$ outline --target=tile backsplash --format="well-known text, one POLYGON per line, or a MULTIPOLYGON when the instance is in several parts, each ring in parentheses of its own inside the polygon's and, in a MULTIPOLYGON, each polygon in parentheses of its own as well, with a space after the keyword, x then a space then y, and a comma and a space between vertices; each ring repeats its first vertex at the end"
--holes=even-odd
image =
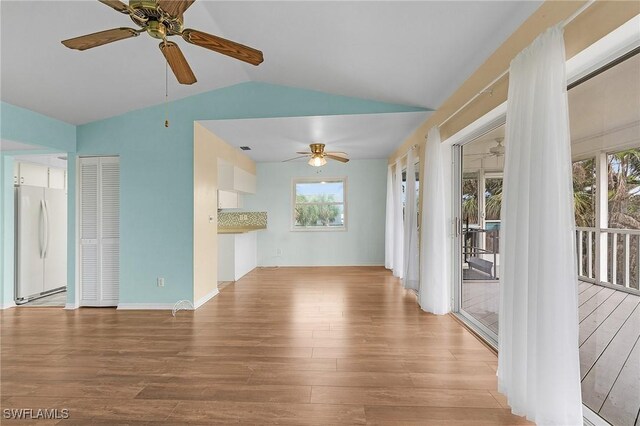
POLYGON ((218 212, 218 228, 241 227, 247 226, 254 227, 267 227, 267 212, 218 212))

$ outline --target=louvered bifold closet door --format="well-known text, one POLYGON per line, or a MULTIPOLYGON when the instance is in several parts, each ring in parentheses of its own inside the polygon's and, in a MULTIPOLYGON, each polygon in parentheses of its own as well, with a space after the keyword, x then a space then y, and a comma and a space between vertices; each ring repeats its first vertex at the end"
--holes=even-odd
POLYGON ((81 158, 79 168, 79 178, 80 248, 80 295, 81 305, 88 306, 99 306, 99 272, 100 268, 99 259, 98 222, 98 203, 99 193, 98 180, 99 158, 81 158))
POLYGON ((92 157, 80 159, 79 171, 80 257, 80 298, 82 306, 116 306, 119 298, 119 163, 117 157, 92 157))
POLYGON ((100 205, 101 209, 101 264, 102 274, 101 278, 102 304, 117 306, 119 295, 119 167, 118 158, 102 158, 100 174, 101 180, 101 200, 100 205))

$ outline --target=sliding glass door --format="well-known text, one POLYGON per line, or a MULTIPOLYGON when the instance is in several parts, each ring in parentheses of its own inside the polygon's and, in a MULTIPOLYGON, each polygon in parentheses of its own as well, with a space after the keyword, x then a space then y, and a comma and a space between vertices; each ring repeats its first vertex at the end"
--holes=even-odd
POLYGON ((499 251, 500 231, 500 214, 502 195, 502 178, 504 159, 504 126, 500 125, 481 136, 456 147, 456 166, 455 174, 458 178, 454 204, 459 224, 457 246, 458 252, 456 270, 459 283, 456 302, 458 312, 481 332, 490 343, 497 344, 499 305, 499 275, 500 255, 499 251))

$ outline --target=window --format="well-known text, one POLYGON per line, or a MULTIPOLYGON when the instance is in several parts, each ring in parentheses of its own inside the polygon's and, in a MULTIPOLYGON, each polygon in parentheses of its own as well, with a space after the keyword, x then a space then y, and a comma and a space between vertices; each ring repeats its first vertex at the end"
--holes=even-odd
MULTIPOLYGON (((417 224, 418 230, 420 227, 420 218, 419 214, 420 210, 419 193, 420 184, 419 177, 419 162, 415 162, 415 197, 417 217, 417 224)), ((406 168, 402 172, 402 193, 403 215, 404 215, 406 204, 406 200, 407 196, 406 191, 407 183, 407 177, 406 168)))
POLYGON ((317 179, 295 179, 293 183, 293 230, 308 230, 312 231, 335 230, 346 230, 346 178, 333 178, 317 179))

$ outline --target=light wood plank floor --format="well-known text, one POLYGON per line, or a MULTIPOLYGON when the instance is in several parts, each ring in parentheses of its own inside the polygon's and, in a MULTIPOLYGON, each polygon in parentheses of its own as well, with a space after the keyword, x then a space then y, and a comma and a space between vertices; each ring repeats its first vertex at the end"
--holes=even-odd
MULTIPOLYGON (((613 289, 580 281, 578 285, 579 297, 579 331, 580 361, 583 401, 590 409, 599 414, 610 423, 617 426, 640 426, 640 297, 613 289)), ((495 281, 466 281, 463 286, 463 306, 472 316, 497 333, 498 327, 499 284, 495 281)))
POLYGON ((218 296, 195 312, 180 311, 174 319, 168 311, 118 311, 111 309, 83 309, 71 311, 49 308, 15 308, 1 312, 1 408, 69 408, 71 417, 60 424, 143 424, 147 423, 196 424, 302 424, 335 425, 370 424, 507 425, 528 424, 524 419, 512 415, 503 397, 496 392, 496 357, 450 316, 433 316, 420 311, 411 292, 404 291, 398 281, 382 268, 276 268, 256 270, 241 280, 224 288, 218 296))

